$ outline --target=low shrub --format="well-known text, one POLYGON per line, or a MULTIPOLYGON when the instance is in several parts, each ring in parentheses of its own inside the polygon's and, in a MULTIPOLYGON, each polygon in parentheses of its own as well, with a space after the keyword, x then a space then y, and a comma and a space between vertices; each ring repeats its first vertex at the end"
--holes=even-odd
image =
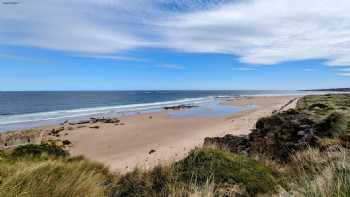
POLYGON ((242 185, 245 189, 247 194, 251 195, 255 195, 258 193, 264 193, 275 192, 278 180, 275 172, 258 161, 240 155, 236 155, 224 150, 215 149, 215 148, 206 147, 204 148, 198 148, 190 152, 187 158, 177 163, 180 178, 185 182, 192 179, 196 180, 199 184, 203 184, 208 180, 212 178, 216 184, 242 185))
POLYGON ((42 144, 40 145, 30 144, 28 145, 18 146, 12 151, 11 156, 15 158, 19 158, 28 156, 33 157, 38 157, 44 155, 58 157, 64 157, 68 156, 68 152, 64 150, 60 147, 52 144, 42 144))
POLYGON ((156 166, 153 170, 148 172, 144 172, 140 169, 136 169, 129 173, 128 173, 120 178, 115 195, 116 196, 122 196, 120 197, 127 196, 143 196, 147 197, 152 196, 168 196, 173 193, 174 193, 177 187, 177 183, 175 177, 175 169, 171 166, 156 166))
POLYGON ((348 125, 348 121, 345 115, 337 112, 334 112, 332 113, 322 120, 316 125, 317 135, 320 137, 329 137, 333 138, 338 137, 343 134, 344 134, 347 129, 348 125))
POLYGON ((121 177, 120 181, 118 182, 118 186, 116 191, 115 196, 125 197, 130 196, 137 196, 141 197, 145 196, 151 196, 152 192, 152 186, 148 179, 148 178, 145 173, 143 173, 140 169, 136 169, 131 172, 121 177))

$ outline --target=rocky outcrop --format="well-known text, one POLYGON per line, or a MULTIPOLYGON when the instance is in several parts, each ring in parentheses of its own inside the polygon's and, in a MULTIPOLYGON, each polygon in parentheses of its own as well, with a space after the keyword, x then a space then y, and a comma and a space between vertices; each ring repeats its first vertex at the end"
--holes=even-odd
POLYGON ((262 118, 256 122, 256 127, 249 136, 249 148, 248 153, 251 155, 263 155, 268 157, 272 159, 275 159, 283 161, 288 160, 290 154, 295 151, 304 149, 309 146, 313 146, 317 145, 318 138, 317 134, 317 130, 315 128, 316 122, 310 118, 309 114, 292 109, 285 112, 279 113, 266 118, 262 118))
POLYGON ((325 138, 340 137, 347 127, 347 122, 342 114, 336 112, 331 114, 322 120, 316 120, 312 118, 312 115, 304 111, 299 111, 292 109, 284 112, 273 114, 272 116, 259 119, 256 124, 255 129, 247 136, 239 136, 227 135, 223 137, 206 138, 204 144, 215 144, 227 148, 232 152, 242 154, 246 154, 252 156, 257 155, 266 157, 283 162, 288 161, 290 155, 296 151, 305 149, 308 147, 314 147, 319 146, 320 139, 325 138))

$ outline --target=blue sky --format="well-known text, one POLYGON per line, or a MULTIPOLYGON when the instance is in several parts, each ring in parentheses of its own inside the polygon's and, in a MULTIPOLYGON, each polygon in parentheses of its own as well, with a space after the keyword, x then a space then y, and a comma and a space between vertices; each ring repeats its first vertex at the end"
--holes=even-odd
POLYGON ((20 1, 15 5, 0 4, 0 90, 124 90, 147 89, 300 89, 346 87, 350 87, 350 14, 350 2, 346 0, 338 0, 336 6, 332 0, 311 0, 306 2, 301 0, 169 0, 77 0, 73 1, 63 0, 50 0, 42 2, 32 0, 20 1))

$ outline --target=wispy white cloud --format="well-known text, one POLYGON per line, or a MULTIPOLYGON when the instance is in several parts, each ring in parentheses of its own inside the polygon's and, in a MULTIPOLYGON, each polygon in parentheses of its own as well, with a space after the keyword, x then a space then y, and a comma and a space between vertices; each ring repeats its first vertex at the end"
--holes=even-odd
POLYGON ((185 67, 181 65, 173 64, 165 64, 161 65, 155 66, 159 68, 172 69, 180 70, 185 69, 185 67))
POLYGON ((233 68, 232 69, 232 70, 239 71, 254 71, 258 69, 251 67, 235 67, 233 68))
POLYGON ((344 69, 339 69, 340 72, 350 72, 350 68, 342 68, 344 69))
POLYGON ((170 0, 78 0, 74 1, 62 0, 48 0, 39 2, 34 0, 19 0, 21 4, 10 6, 0 5, 0 44, 38 47, 53 50, 59 50, 77 53, 93 53, 97 55, 103 55, 136 48, 158 47, 175 49, 190 52, 207 52, 237 55, 242 62, 252 64, 272 64, 289 61, 312 59, 322 59, 330 66, 350 66, 350 1, 346 0, 275 0, 238 0, 234 1, 224 0, 170 0))
POLYGON ((123 61, 144 61, 144 59, 140 58, 126 56, 110 55, 80 55, 79 57, 87 58, 100 59, 114 60, 123 61))
POLYGON ((329 0, 271 0, 267 1, 263 0, 255 0, 253 1, 242 1, 238 3, 227 4, 211 10, 186 14, 177 17, 171 21, 164 24, 167 28, 164 28, 172 42, 172 47, 187 51, 210 52, 218 52, 239 55, 242 62, 256 64, 272 64, 287 61, 310 59, 325 59, 329 65, 350 65, 350 58, 349 54, 350 46, 350 26, 348 10, 350 9, 350 2, 345 0, 340 0, 336 2, 329 0))
POLYGON ((350 77, 350 72, 345 72, 341 73, 336 74, 339 76, 350 77))
POLYGON ((313 72, 317 70, 313 68, 312 68, 304 68, 303 71, 308 72, 313 72))
POLYGON ((340 76, 350 77, 350 68, 341 68, 343 69, 338 69, 338 71, 337 75, 340 76))

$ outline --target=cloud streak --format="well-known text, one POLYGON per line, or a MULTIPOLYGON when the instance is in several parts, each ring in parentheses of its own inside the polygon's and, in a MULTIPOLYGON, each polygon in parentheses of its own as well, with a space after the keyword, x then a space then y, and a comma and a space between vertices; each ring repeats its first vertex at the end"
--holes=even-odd
POLYGON ((256 68, 248 67, 234 67, 236 68, 232 68, 232 70, 239 71, 253 71, 258 70, 256 68))
POLYGON ((185 69, 185 67, 181 65, 169 64, 162 64, 164 65, 159 65, 155 67, 169 69, 181 70, 185 69))
POLYGON ((187 52, 204 52, 228 54, 238 56, 241 62, 251 64, 274 64, 282 62, 312 59, 319 59, 324 60, 328 66, 350 66, 350 17, 348 13, 350 9, 350 0, 307 0, 249 0, 245 1, 213 0, 209 1, 191 0, 170 1, 160 0, 78 0, 74 1, 62 0, 49 0, 40 2, 33 0, 26 0, 15 6, 7 7, 3 5, 0 8, 0 29, 0 44, 4 46, 8 45, 38 47, 46 49, 100 55, 110 54, 132 49, 154 47, 174 49, 187 52))

